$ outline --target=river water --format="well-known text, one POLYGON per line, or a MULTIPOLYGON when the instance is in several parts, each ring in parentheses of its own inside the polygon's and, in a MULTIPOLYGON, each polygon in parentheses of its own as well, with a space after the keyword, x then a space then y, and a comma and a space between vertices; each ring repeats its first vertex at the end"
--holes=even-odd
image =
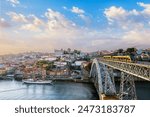
POLYGON ((14 81, 9 81, 1 80, 0 83, 0 98, 1 100, 5 99, 6 100, 93 100, 98 99, 98 96, 96 90, 93 85, 94 84, 84 83, 66 82, 54 82, 54 84, 52 85, 31 85, 23 84, 22 82, 14 81))
MULTIPOLYGON (((53 83, 55 84, 51 85, 31 85, 23 84, 22 82, 16 81, 12 81, 0 80, 0 100, 94 100, 99 99, 98 95, 94 86, 93 85, 93 84, 88 83, 84 83, 66 82, 62 82, 58 81, 53 83)), ((138 100, 150 100, 150 82, 135 82, 137 95, 138 100)), ((119 90, 119 83, 116 83, 116 86, 119 90)))

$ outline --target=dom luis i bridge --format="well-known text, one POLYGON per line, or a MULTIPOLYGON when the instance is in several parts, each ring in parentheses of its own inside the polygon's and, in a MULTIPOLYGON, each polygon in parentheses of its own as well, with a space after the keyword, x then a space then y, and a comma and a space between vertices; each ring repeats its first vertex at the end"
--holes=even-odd
POLYGON ((96 88, 98 93, 101 100, 110 99, 130 100, 135 100, 137 99, 135 83, 136 80, 139 80, 144 81, 142 80, 150 81, 150 66, 148 65, 140 64, 129 62, 125 62, 109 60, 101 58, 97 59, 93 59, 93 60, 90 72, 90 78, 94 84, 96 88), (116 93, 115 79, 114 75, 116 70, 117 71, 120 73, 120 84, 119 93, 116 93))

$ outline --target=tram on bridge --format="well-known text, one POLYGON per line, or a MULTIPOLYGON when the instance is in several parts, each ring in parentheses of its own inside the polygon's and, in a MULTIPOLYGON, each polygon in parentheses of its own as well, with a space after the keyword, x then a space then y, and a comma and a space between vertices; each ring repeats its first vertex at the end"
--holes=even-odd
POLYGON ((136 62, 130 59, 132 58, 129 56, 103 56, 103 59, 108 60, 116 61, 127 62, 136 62))

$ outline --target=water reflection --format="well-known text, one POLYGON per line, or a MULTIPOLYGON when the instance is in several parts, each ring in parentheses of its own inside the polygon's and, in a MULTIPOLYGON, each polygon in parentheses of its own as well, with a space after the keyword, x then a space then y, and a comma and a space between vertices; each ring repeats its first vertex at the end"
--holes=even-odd
MULTIPOLYGON (((82 83, 66 82, 55 82, 54 85, 32 85, 22 84, 22 82, 14 81, 5 81, 1 80, 0 83, 0 99, 3 100, 3 99, 8 100, 93 100, 98 99, 98 96, 96 91, 93 85, 91 84, 82 83)), ((150 86, 150 82, 137 82, 135 83, 136 87, 137 97, 139 100, 144 100, 142 99, 149 100, 150 100, 150 92, 149 94, 150 86)), ((117 90, 118 90, 117 92, 119 92, 119 86, 120 83, 116 83, 117 90)))
POLYGON ((81 99, 85 100, 98 99, 98 96, 96 91, 93 85, 92 84, 68 82, 55 82, 55 84, 53 85, 32 85, 22 84, 22 82, 12 81, 0 81, 0 99, 6 99, 11 100, 9 99, 19 100, 17 99, 26 100, 63 100, 81 100, 81 99))

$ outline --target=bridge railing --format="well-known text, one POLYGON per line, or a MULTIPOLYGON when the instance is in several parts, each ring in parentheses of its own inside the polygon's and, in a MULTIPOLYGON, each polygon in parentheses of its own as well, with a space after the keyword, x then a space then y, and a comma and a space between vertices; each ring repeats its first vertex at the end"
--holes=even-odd
POLYGON ((134 63, 122 62, 109 60, 99 59, 99 62, 106 64, 106 65, 115 69, 117 69, 121 71, 125 72, 140 78, 150 81, 150 66, 146 65, 138 64, 134 63))

